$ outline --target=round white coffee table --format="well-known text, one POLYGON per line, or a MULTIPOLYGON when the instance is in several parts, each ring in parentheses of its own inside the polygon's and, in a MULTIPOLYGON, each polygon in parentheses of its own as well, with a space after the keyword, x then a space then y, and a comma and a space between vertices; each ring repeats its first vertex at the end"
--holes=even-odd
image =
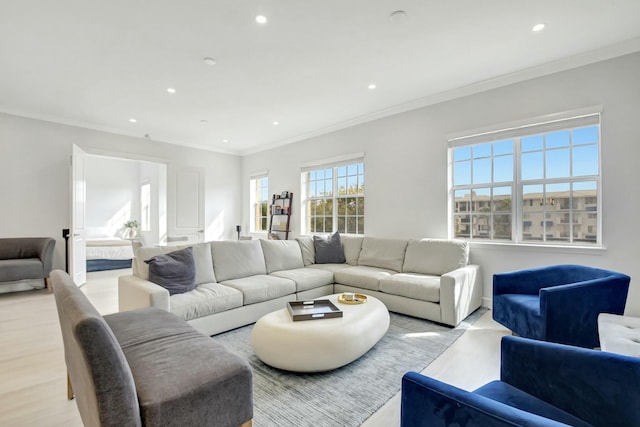
POLYGON ((297 372, 317 372, 331 370, 347 364, 362 356, 378 342, 387 332, 390 320, 388 310, 380 300, 369 295, 365 304, 342 304, 338 302, 339 293, 317 299, 327 299, 343 311, 343 317, 338 318, 298 321, 293 322, 286 307, 268 314, 259 319, 254 326, 252 333, 252 344, 255 354, 265 363, 276 368, 297 372))

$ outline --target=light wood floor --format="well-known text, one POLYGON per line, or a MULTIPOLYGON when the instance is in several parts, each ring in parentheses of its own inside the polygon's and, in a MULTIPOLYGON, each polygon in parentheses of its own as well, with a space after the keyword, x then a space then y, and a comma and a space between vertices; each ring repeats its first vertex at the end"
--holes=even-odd
MULTIPOLYGON (((82 426, 75 402, 66 400, 66 373, 61 335, 53 295, 44 290, 0 295, 0 426, 60 426, 69 427, 82 426)), ((491 320, 491 315, 488 311, 479 321, 426 369, 424 373, 469 391, 499 376, 499 340, 508 331, 491 320)), ((128 274, 130 270, 117 270, 113 271, 88 273, 88 282, 82 288, 99 312, 105 314, 117 312, 117 275, 128 274)), ((399 393, 364 423, 364 427, 399 427, 400 397, 399 393)))

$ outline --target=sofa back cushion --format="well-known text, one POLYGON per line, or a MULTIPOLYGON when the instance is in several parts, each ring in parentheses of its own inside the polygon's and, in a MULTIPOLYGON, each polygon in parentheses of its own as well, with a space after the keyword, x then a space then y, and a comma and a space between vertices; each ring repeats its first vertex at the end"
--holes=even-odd
POLYGON ((84 294, 73 282, 67 274, 59 270, 54 270, 51 274, 52 282, 64 345, 65 360, 68 372, 76 398, 77 405, 84 425, 102 425, 135 426, 141 425, 138 399, 132 373, 121 348, 113 333, 103 318, 92 305, 84 294))
POLYGON ((260 274, 266 274, 266 266, 263 251, 259 240, 244 240, 242 241, 215 241, 211 242, 211 250, 213 258, 213 264, 217 279, 219 282, 227 280, 245 277, 260 274))
POLYGON ((360 255, 363 239, 364 241, 364 236, 360 235, 354 235, 342 234, 341 237, 341 241, 343 246, 346 263, 350 265, 358 265, 358 259, 360 255))
POLYGON ((314 245, 313 236, 307 235, 302 235, 295 239, 298 243, 300 247, 303 259, 304 266, 309 266, 307 265, 315 264, 315 249, 314 245))
POLYGON ((293 240, 272 240, 260 239, 260 241, 264 255, 267 273, 271 273, 275 271, 289 270, 304 267, 301 249, 299 243, 293 240))
POLYGON ((430 275, 441 275, 462 267, 468 264, 469 250, 467 242, 459 240, 437 239, 423 239, 419 240, 411 240, 407 247, 402 271, 406 273, 418 273, 430 275))
POLYGON ((362 246, 358 260, 358 265, 370 266, 392 270, 398 272, 402 271, 403 262, 407 245, 407 240, 399 239, 377 238, 371 237, 363 237, 362 246))
POLYGON ((213 266, 211 248, 209 242, 204 242, 191 245, 169 246, 164 246, 160 247, 154 246, 136 248, 132 265, 133 269, 133 274, 145 280, 149 280, 149 266, 144 262, 158 255, 164 255, 177 250, 183 249, 191 246, 195 265, 195 279, 196 285, 207 283, 216 283, 216 278, 213 266))

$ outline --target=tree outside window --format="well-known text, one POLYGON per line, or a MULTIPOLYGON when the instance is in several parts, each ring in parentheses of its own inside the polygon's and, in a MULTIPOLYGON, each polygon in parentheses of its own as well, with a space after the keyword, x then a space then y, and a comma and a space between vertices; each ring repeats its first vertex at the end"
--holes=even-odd
POLYGON ((364 234, 364 164, 361 160, 352 163, 327 166, 303 172, 303 181, 304 207, 305 211, 303 229, 310 233, 330 233, 338 231, 342 233, 359 234, 364 234))

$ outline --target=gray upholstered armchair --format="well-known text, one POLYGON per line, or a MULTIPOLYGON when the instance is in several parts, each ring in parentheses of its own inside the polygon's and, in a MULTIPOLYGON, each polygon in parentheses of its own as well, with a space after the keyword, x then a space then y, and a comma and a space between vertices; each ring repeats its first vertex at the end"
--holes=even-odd
POLYGON ((53 252, 56 241, 52 238, 0 238, 0 293, 37 289, 47 287, 47 281, 52 268, 53 252))
POLYGON ((173 314, 157 308, 146 308, 101 316, 87 298, 66 273, 55 269, 51 276, 63 339, 68 376, 68 398, 75 397, 84 426, 153 427, 176 426, 251 427, 253 414, 253 377, 251 368, 245 360, 196 330, 173 314))

